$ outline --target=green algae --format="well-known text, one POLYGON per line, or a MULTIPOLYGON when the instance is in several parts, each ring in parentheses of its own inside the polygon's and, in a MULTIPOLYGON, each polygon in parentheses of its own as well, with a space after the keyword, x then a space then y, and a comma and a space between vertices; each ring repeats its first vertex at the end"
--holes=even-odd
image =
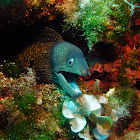
POLYGON ((20 120, 16 122, 10 127, 9 127, 7 131, 8 137, 9 138, 12 140, 18 140, 25 139, 29 139, 30 135, 35 131, 33 124, 34 120, 33 122, 33 119, 29 119, 31 120, 23 121, 20 120))
MULTIPOLYGON (((7 137, 14 140, 17 139, 17 140, 26 139, 33 139, 38 140, 42 139, 46 140, 56 140, 58 135, 58 137, 60 137, 59 135, 65 136, 68 133, 64 134, 59 134, 60 128, 63 127, 63 132, 65 128, 65 119, 62 114, 61 111, 62 102, 58 99, 58 100, 54 99, 56 92, 59 92, 55 90, 51 92, 47 93, 46 92, 43 94, 47 94, 49 98, 49 100, 52 98, 53 98, 50 102, 50 109, 48 110, 44 108, 45 104, 43 102, 43 105, 39 107, 41 109, 37 109, 36 102, 36 96, 35 96, 37 91, 33 90, 28 87, 25 91, 25 93, 16 93, 14 96, 14 98, 15 104, 20 111, 20 116, 12 123, 10 127, 8 127, 6 131, 7 133, 7 137), (55 104, 57 105, 53 107, 51 105, 53 101, 54 105, 55 104), (57 131, 58 129, 58 133, 57 131)), ((48 100, 44 98, 44 100, 46 102, 45 100, 48 100)))
POLYGON ((120 103, 124 103, 129 105, 129 106, 133 104, 135 104, 136 99, 137 95, 137 92, 135 88, 125 87, 122 87, 118 88, 118 89, 115 94, 119 100, 120 103))
POLYGON ((15 103, 18 107, 18 109, 22 111, 26 114, 31 114, 29 113, 33 112, 33 108, 35 105, 36 101, 35 92, 33 90, 29 90, 29 91, 26 92, 28 93, 20 94, 15 94, 14 97, 15 103))
POLYGON ((21 72, 19 67, 13 63, 11 62, 4 62, 1 68, 3 73, 7 76, 9 77, 18 78, 20 77, 21 72))
POLYGON ((51 139, 56 140, 56 136, 55 138, 56 133, 54 132, 55 133, 51 133, 49 129, 46 127, 48 126, 44 127, 44 129, 42 129, 36 128, 34 132, 35 133, 31 133, 33 134, 29 137, 32 139, 39 140, 53 140, 51 139))
POLYGON ((67 119, 63 116, 62 111, 62 104, 61 107, 58 108, 60 109, 56 108, 52 109, 51 112, 54 118, 56 118, 58 121, 60 126, 64 126, 67 119))
POLYGON ((108 101, 112 108, 114 108, 116 110, 119 117, 119 118, 123 117, 124 118, 130 116, 130 112, 132 109, 133 107, 134 109, 137 103, 137 90, 135 88, 131 88, 127 86, 128 87, 124 86, 121 86, 117 88, 116 87, 115 94, 109 97, 108 96, 108 101))
MULTIPOLYGON (((83 35, 86 39, 90 50, 92 49, 94 43, 105 40, 108 41, 116 41, 114 40, 118 38, 118 36, 129 30, 129 24, 131 21, 131 12, 130 12, 128 4, 123 1, 124 0, 119 1, 115 0, 99 0, 95 1, 91 0, 85 1, 87 0, 81 0, 83 1, 78 1, 78 3, 76 6, 75 10, 71 11, 70 11, 68 15, 66 14, 65 20, 68 25, 70 25, 73 29, 73 27, 84 32, 83 35)), ((67 24, 65 27, 68 27, 67 24)))
POLYGON ((45 128, 43 129, 42 130, 37 127, 35 123, 35 118, 33 117, 31 118, 26 119, 28 120, 19 120, 16 122, 10 127, 9 127, 7 131, 8 137, 9 138, 12 140, 30 139, 40 140, 44 139, 42 140, 52 140, 53 138, 53 140, 57 139, 55 137, 55 133, 52 134, 47 127, 43 127, 45 128))
POLYGON ((118 81, 122 84, 119 85, 124 86, 128 86, 130 84, 128 79, 126 75, 126 71, 127 65, 128 64, 124 63, 121 68, 118 75, 117 80, 118 81))

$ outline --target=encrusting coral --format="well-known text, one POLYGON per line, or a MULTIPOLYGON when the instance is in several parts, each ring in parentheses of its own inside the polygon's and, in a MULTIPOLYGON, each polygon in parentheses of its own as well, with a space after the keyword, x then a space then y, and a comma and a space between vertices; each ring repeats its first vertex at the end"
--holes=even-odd
POLYGON ((30 68, 26 68, 27 72, 21 74, 19 68, 14 63, 6 62, 0 67, 0 139, 43 139, 62 140, 79 139, 81 138, 87 140, 96 139, 105 139, 109 137, 109 139, 139 139, 139 107, 138 103, 139 99, 139 91, 135 88, 140 79, 139 52, 140 52, 139 45, 140 41, 138 32, 135 33, 131 31, 127 33, 119 43, 114 41, 130 28, 132 15, 134 17, 134 21, 135 26, 140 25, 140 19, 135 19, 135 16, 139 16, 139 1, 125 0, 75 0, 60 0, 56 1, 52 0, 25 0, 26 6, 27 8, 25 17, 28 21, 33 22, 44 17, 48 20, 54 20, 58 13, 61 11, 64 15, 66 25, 64 29, 76 28, 76 30, 80 30, 86 38, 90 50, 92 50, 93 44, 99 41, 108 41, 118 45, 115 51, 119 51, 119 55, 116 60, 106 63, 97 63, 90 66, 91 76, 84 81, 80 76, 79 85, 83 95, 75 99, 71 98, 65 94, 63 90, 53 84, 37 84, 34 70, 30 68), (110 84, 105 84, 107 78, 110 84), (137 10, 137 14, 135 15, 135 10, 137 10), (95 74, 96 78, 93 80, 95 74), (96 73, 100 75, 99 77, 96 73))
POLYGON ((25 74, 20 74, 19 78, 14 78, 6 76, 1 72, 0 73, 0 119, 0 129, 4 132, 2 136, 0 133, 0 137, 6 139, 4 138, 11 139, 29 139, 27 138, 33 139, 37 138, 54 139, 66 137, 69 135, 67 129, 62 125, 65 125, 65 119, 62 114, 61 111, 62 104, 63 98, 63 92, 60 93, 53 84, 42 84, 38 85, 36 82, 36 78, 35 73, 31 68, 27 68, 27 73, 25 74))
MULTIPOLYGON (((3 74, 3 73, 7 74, 7 72, 0 72, 0 116, 4 119, 1 120, 1 125, 3 133, 0 136, 3 138, 18 139, 30 138, 31 139, 39 138, 37 139, 54 139, 54 140, 59 138, 64 139, 70 138, 70 134, 74 139, 75 135, 71 132, 78 133, 78 137, 86 140, 90 140, 94 137, 97 139, 105 139, 110 136, 112 127, 117 120, 132 116, 131 115, 131 106, 134 107, 134 103, 137 104, 136 100, 137 96, 137 91, 131 88, 118 87, 112 88, 104 93, 99 84, 96 79, 96 85, 92 87, 93 89, 82 87, 83 85, 81 83, 80 88, 83 93, 80 97, 76 98, 72 98, 66 95, 63 90, 56 88, 54 84, 36 84, 36 78, 35 73, 32 68, 27 68, 27 73, 20 74, 18 78, 9 77, 3 74), (70 125, 68 125, 68 120, 70 125)), ((12 67, 16 67, 15 63, 10 63, 12 64, 7 66, 15 65, 12 67)), ((1 68, 2 71, 3 64, 1 68)), ((16 75, 15 73, 12 75, 16 75)))
POLYGON ((88 46, 90 50, 92 50, 94 44, 100 41, 115 42, 119 39, 117 38, 121 36, 130 29, 131 21, 133 15, 136 9, 140 8, 139 3, 139 1, 135 0, 102 0, 56 0, 58 1, 52 0, 25 0, 26 8, 26 15, 24 19, 29 22, 34 23, 40 19, 41 21, 45 16, 45 20, 50 21, 60 18, 59 14, 60 14, 64 17, 64 21, 65 25, 60 25, 64 27, 64 31, 71 29, 75 28, 73 29, 79 30, 81 35, 84 36, 87 41, 88 46))

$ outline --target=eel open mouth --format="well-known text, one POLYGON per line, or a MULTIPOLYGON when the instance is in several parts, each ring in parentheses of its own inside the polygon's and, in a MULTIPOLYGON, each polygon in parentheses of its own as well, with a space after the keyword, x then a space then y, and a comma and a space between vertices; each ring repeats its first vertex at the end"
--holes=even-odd
POLYGON ((81 92, 81 91, 77 83, 77 79, 79 78, 77 74, 70 73, 66 72, 61 72, 62 74, 65 78, 69 84, 73 89, 75 92, 81 92))
POLYGON ((76 74, 71 73, 62 71, 60 72, 55 72, 55 74, 57 78, 58 82, 64 90, 64 91, 70 95, 70 96, 75 97, 79 97, 82 93, 82 92, 79 87, 77 83, 77 81, 78 75, 76 74))

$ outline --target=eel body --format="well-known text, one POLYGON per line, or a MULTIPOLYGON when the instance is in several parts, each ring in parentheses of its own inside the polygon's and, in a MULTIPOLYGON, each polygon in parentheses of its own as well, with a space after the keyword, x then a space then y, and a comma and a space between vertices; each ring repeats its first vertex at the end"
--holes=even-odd
POLYGON ((82 93, 78 85, 76 80, 78 76, 82 76, 85 77, 89 75, 88 69, 89 69, 85 58, 81 49, 74 45, 68 42, 64 41, 60 35, 55 31, 54 30, 47 27, 43 30, 43 31, 39 36, 38 40, 34 42, 25 49, 21 54, 17 56, 15 62, 16 60, 17 64, 23 67, 32 67, 35 71, 38 78, 38 82, 41 83, 49 83, 55 80, 54 79, 53 77, 56 77, 58 83, 64 90, 68 94, 73 97, 77 97, 81 95, 82 93))

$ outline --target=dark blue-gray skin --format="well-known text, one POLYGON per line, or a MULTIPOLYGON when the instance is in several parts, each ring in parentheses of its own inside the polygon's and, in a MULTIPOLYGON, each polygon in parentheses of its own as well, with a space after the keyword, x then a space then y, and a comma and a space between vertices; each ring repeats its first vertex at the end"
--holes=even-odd
POLYGON ((16 57, 16 62, 20 65, 24 66, 25 67, 32 67, 36 72, 38 79, 37 79, 39 83, 50 83, 52 80, 58 83, 64 90, 68 94, 73 97, 79 97, 82 93, 77 83, 77 77, 80 76, 86 77, 90 74, 88 70, 89 70, 86 60, 83 53, 80 48, 68 42, 64 41, 60 35, 55 31, 51 29, 46 27, 40 35, 38 40, 33 43, 25 49, 25 51, 16 57))

